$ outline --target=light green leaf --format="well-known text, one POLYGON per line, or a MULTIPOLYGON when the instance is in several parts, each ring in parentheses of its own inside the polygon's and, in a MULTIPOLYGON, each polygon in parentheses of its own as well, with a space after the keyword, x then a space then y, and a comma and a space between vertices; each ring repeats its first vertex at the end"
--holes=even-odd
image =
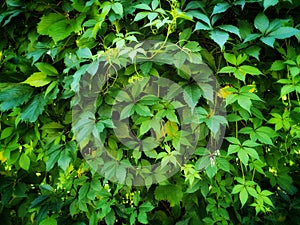
POLYGON ((28 171, 30 166, 30 158, 24 153, 22 153, 19 160, 19 164, 21 168, 28 171))
POLYGON ((239 198, 242 204, 242 208, 247 201, 248 199, 248 193, 245 187, 240 191, 239 196, 239 198))
POLYGON ((57 220, 53 218, 49 217, 45 219, 40 222, 40 225, 57 225, 57 220))
POLYGON ((148 16, 149 12, 140 12, 138 13, 137 13, 134 19, 135 23, 136 22, 143 19, 147 16, 148 16))
POLYGON ((170 206, 173 207, 176 205, 179 205, 181 200, 182 200, 183 194, 181 187, 182 189, 182 187, 178 185, 160 185, 156 187, 154 194, 155 199, 159 201, 162 200, 166 200, 170 202, 170 206))
POLYGON ((286 66, 283 61, 284 60, 277 60, 273 62, 270 69, 272 71, 278 71, 283 70, 287 67, 286 66))
POLYGON ((268 8, 272 6, 276 6, 274 5, 278 4, 279 0, 264 0, 263 3, 264 11, 268 8))
POLYGON ((76 53, 78 54, 76 55, 80 58, 88 58, 92 57, 92 54, 89 48, 87 47, 83 48, 79 48, 76 53))
POLYGON ((226 66, 222 68, 221 69, 218 73, 234 73, 237 69, 237 68, 230 66, 226 66))
POLYGON ((228 160, 225 159, 220 157, 217 157, 216 159, 218 167, 219 168, 223 170, 223 171, 230 172, 230 162, 229 164, 228 160))
POLYGON ((270 33, 268 36, 270 36, 276 39, 284 39, 289 38, 295 35, 299 34, 300 30, 297 29, 292 27, 282 27, 270 33))
POLYGON ((258 69, 255 67, 247 65, 243 65, 239 67, 239 70, 244 73, 246 74, 255 75, 259 75, 263 73, 258 69))
POLYGON ((212 30, 210 33, 210 38, 219 45, 219 47, 223 50, 224 45, 227 41, 229 37, 229 34, 226 32, 219 30, 212 30))
POLYGON ((240 148, 240 150, 238 152, 238 157, 242 162, 245 166, 247 166, 249 159, 249 157, 246 151, 242 148, 240 148))
POLYGON ((257 192, 256 191, 253 187, 246 187, 247 192, 252 196, 255 198, 259 197, 258 196, 257 192))
POLYGON ((211 30, 211 27, 207 25, 202 23, 202 22, 197 21, 194 31, 201 30, 211 30))
POLYGON ((151 129, 151 121, 150 119, 145 121, 141 124, 139 131, 140 129, 139 136, 141 136, 147 132, 151 129))
POLYGON ((150 8, 151 7, 144 3, 141 4, 137 4, 139 5, 133 6, 136 8, 145 10, 152 11, 152 9, 150 8))
POLYGON ((265 33, 269 26, 269 20, 265 15, 264 13, 260 13, 255 17, 254 24, 255 28, 257 29, 263 34, 265 33))
POLYGON ((129 117, 134 113, 134 108, 133 110, 134 105, 135 104, 131 103, 129 104, 123 108, 120 114, 120 120, 122 120, 129 117))
POLYGON ((229 25, 225 25, 227 24, 218 26, 218 28, 222 30, 236 35, 240 38, 241 38, 239 28, 235 27, 237 26, 229 25))
POLYGON ((238 184, 234 186, 232 191, 231 194, 236 194, 240 192, 241 192, 241 191, 244 187, 244 185, 240 184, 238 184))
POLYGON ((150 110, 148 106, 143 105, 139 103, 138 103, 134 105, 134 108, 135 112, 141 116, 150 116, 152 115, 150 110))
POLYGON ((28 84, 31 86, 37 87, 41 87, 46 85, 50 83, 52 80, 49 78, 47 76, 44 72, 36 72, 34 73, 28 78, 24 81, 21 83, 28 84))
POLYGON ((49 27, 50 27, 54 24, 62 20, 66 20, 65 16, 61 14, 51 13, 47 15, 45 15, 43 16, 37 27, 37 32, 40 34, 44 35, 48 35, 49 33, 49 27))
POLYGON ((223 3, 219 3, 216 5, 215 6, 213 10, 212 15, 219 14, 227 11, 227 8, 228 10, 231 6, 229 3, 225 2, 223 3))
POLYGON ((250 111, 252 103, 250 99, 248 97, 240 95, 238 98, 238 103, 242 108, 246 110, 250 113, 251 113, 251 109, 250 111))
POLYGON ((117 2, 116 1, 113 5, 112 3, 112 9, 114 12, 122 17, 123 15, 123 7, 121 3, 117 2))
MULTIPOLYGON (((228 62, 234 65, 236 65, 237 64, 236 57, 234 54, 226 53, 224 53, 224 57, 226 60, 228 62)), ((223 67, 222 69, 225 68, 227 67, 223 67)))
POLYGON ((268 36, 266 37, 261 37, 260 40, 265 44, 273 48, 274 48, 275 38, 276 37, 268 36))

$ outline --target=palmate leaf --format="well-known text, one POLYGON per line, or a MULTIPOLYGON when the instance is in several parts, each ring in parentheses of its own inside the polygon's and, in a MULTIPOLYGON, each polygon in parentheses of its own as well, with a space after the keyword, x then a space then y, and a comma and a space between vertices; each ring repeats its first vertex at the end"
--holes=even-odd
POLYGON ((0 111, 6 111, 12 109, 21 105, 30 99, 31 96, 33 92, 33 90, 30 86, 21 84, 9 84, 4 86, 0 86, 2 90, 0 92, 0 111))

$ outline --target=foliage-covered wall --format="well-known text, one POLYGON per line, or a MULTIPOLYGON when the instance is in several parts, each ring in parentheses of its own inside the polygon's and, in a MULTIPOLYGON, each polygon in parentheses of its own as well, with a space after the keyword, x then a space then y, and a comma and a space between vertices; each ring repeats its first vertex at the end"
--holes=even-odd
MULTIPOLYGON (((39 224, 44 225, 67 224, 163 224, 191 225, 206 224, 297 224, 300 219, 300 170, 300 97, 300 0, 214 0, 210 1, 160 0, 114 0, 61 0, 5 0, 0 7, 0 204, 1 224, 39 224), (152 165, 161 162, 158 168, 163 174, 175 168, 177 172, 157 183, 150 179, 152 171, 145 171, 149 176, 136 176, 140 185, 130 185, 133 167, 152 165), (146 40, 161 44, 149 57, 140 63, 132 62, 134 57, 144 52, 139 44, 146 40), (102 82, 95 102, 88 104, 89 96, 77 95, 81 88, 89 88, 100 80, 102 82), (187 75, 186 62, 208 72, 195 79, 187 75), (182 146, 195 148, 188 161, 180 161, 182 146), (209 104, 214 98, 224 102, 220 107, 226 108, 226 113, 219 113, 209 104), (107 153, 99 151, 89 144, 97 134, 107 153), (196 112, 196 126, 183 109, 185 103, 196 112), (115 124, 110 111, 114 107, 119 121, 126 120, 130 128, 121 129, 124 123, 115 124), (174 89, 176 83, 181 91, 177 100, 172 101, 167 97, 174 89), (103 164, 101 172, 91 169, 91 162, 96 157, 103 164), (222 144, 215 149, 208 148, 210 140, 222 139, 222 144), (138 138, 137 142, 123 141, 133 134, 138 138), (125 49, 128 56, 123 59, 117 49, 125 49), (214 86, 211 78, 203 75, 211 74, 220 86, 214 86), (174 61, 172 66, 161 62, 169 58, 174 61), (109 155, 115 159, 113 163, 105 161, 109 155), (187 136, 184 131, 186 127, 192 129, 187 136), (116 101, 123 100, 126 104, 117 105, 116 101), (154 88, 163 94, 155 96, 154 88), (120 134, 117 129, 131 132, 120 134), (108 66, 106 74, 100 72, 108 66)), ((156 173, 157 181, 162 174, 156 173)))

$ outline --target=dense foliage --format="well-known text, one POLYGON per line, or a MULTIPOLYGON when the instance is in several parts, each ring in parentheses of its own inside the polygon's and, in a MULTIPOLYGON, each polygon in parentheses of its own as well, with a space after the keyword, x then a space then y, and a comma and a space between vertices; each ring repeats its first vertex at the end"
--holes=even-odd
POLYGON ((300 47, 300 0, 207 0, 200 1, 170 0, 105 0, 42 0, 6 0, 0 7, 0 204, 1 224, 39 224, 43 225, 72 224, 157 224, 168 225, 229 224, 297 224, 300 219, 300 170, 300 47), (126 49, 130 43, 129 60, 138 54, 138 43, 149 39, 163 44, 153 56, 164 58, 158 53, 169 43, 174 43, 180 49, 163 57, 174 57, 174 65, 168 65, 149 60, 131 64, 116 57, 116 47, 126 49), (168 169, 178 167, 179 171, 169 178, 156 183, 144 176, 139 177, 141 186, 131 186, 129 173, 132 166, 149 165, 159 161, 161 172, 166 173, 168 169), (215 93, 209 94, 207 87, 213 87, 210 77, 200 77, 204 83, 200 86, 180 68, 191 58, 201 66, 207 64, 220 86, 215 93), (104 163, 99 174, 89 165, 87 158, 99 154, 102 160, 108 155, 89 146, 94 134, 100 136, 101 142, 116 161, 104 163), (121 121, 126 118, 132 132, 142 141, 138 148, 133 140, 128 147, 121 141, 131 134, 118 134, 110 113, 113 106, 121 121), (163 95, 155 96, 153 89, 164 83, 163 79, 174 81, 158 88, 168 94, 174 82, 184 90, 183 100, 171 101, 163 95), (89 96, 77 96, 78 89, 97 83, 95 79, 102 82, 93 110, 84 98, 89 96), (185 116, 186 124, 182 123, 177 112, 187 102, 195 109, 201 132, 194 132, 193 123, 185 116), (190 146, 195 145, 196 149, 185 164, 178 163, 181 145, 190 146), (224 99, 227 113, 217 113, 209 105, 213 98, 224 99), (211 139, 223 138, 221 130, 226 127, 223 143, 216 149, 207 147, 211 139), (98 73, 99 67, 119 65, 118 72, 98 73), (182 128, 191 125, 194 136, 185 137, 182 128), (141 97, 140 101, 134 101, 129 97, 130 85, 135 85, 131 98, 141 97), (86 82, 80 82, 90 76, 86 82))

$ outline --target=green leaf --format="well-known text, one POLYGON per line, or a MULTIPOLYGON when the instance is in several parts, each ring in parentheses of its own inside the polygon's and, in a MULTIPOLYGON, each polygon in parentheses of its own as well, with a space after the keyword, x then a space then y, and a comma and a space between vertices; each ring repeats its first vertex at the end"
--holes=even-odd
POLYGON ((63 150, 62 150, 59 157, 58 162, 58 166, 60 167, 66 172, 67 169, 70 163, 71 159, 68 148, 67 148, 63 150))
POLYGON ((211 30, 211 23, 209 17, 206 15, 197 11, 193 11, 188 14, 190 14, 194 17, 200 20, 206 24, 205 26, 209 27, 211 30))
POLYGON ((45 219, 40 222, 40 225, 57 225, 57 220, 51 217, 49 217, 45 219))
POLYGON ((217 157, 216 159, 218 167, 219 168, 223 170, 223 171, 230 172, 230 163, 224 158, 217 157))
POLYGON ((275 38, 276 37, 269 36, 267 37, 261 37, 260 40, 265 44, 273 48, 274 48, 275 38))
POLYGON ((240 145, 241 144, 239 140, 237 138, 233 137, 226 137, 225 139, 231 143, 236 145, 240 145))
POLYGON ((244 185, 240 184, 238 184, 234 186, 232 191, 231 194, 236 194, 241 192, 244 187, 244 185))
POLYGON ((123 7, 121 3, 117 2, 116 1, 113 5, 112 3, 112 9, 114 12, 122 17, 123 15, 123 7))
POLYGON ((238 103, 242 108, 246 110, 250 113, 251 113, 251 107, 252 103, 250 99, 248 98, 250 97, 240 95, 238 98, 238 103))
POLYGON ((137 4, 139 5, 133 6, 136 8, 145 10, 152 11, 152 9, 150 8, 151 7, 144 3, 141 4, 137 4))
POLYGON ((19 164, 21 168, 28 171, 30 166, 30 158, 24 153, 22 154, 21 155, 19 160, 19 164))
POLYGON ((256 198, 258 197, 258 195, 256 191, 253 187, 246 187, 247 192, 253 197, 256 198))
POLYGON ((194 31, 201 30, 211 30, 211 27, 209 25, 203 24, 203 23, 198 21, 195 26, 195 27, 194 31))
POLYGON ((219 46, 223 51, 223 47, 225 43, 226 43, 229 38, 229 34, 226 32, 218 30, 214 30, 210 32, 210 38, 219 45, 219 46))
POLYGON ((287 67, 286 66, 283 61, 284 60, 277 60, 273 62, 270 69, 272 71, 278 71, 283 70, 287 67))
POLYGON ((274 5, 278 4, 279 0, 264 0, 263 3, 264 11, 268 8, 272 6, 276 6, 274 5))
POLYGON ((239 27, 238 29, 236 26, 230 25, 221 25, 217 27, 222 30, 236 35, 240 38, 241 38, 240 33, 239 27))
POLYGON ((182 188, 181 186, 177 185, 160 185, 156 187, 154 194, 155 199, 159 201, 161 200, 165 200, 169 201, 171 207, 173 207, 176 205, 180 205, 181 200, 182 202, 183 193, 181 188, 182 188))
POLYGON ((21 83, 28 84, 31 86, 37 87, 41 87, 46 85, 50 83, 52 80, 49 78, 47 76, 44 72, 38 72, 34 73, 28 78, 24 81, 21 83))
POLYGON ((120 120, 122 120, 131 116, 134 112, 134 105, 135 104, 131 103, 129 104, 123 108, 120 114, 120 120))
POLYGON ((243 65, 239 67, 239 69, 242 73, 246 74, 255 75, 259 75, 263 73, 258 69, 255 67, 247 65, 243 65))
POLYGON ((215 6, 212 13, 212 16, 216 14, 219 14, 227 11, 227 8, 228 10, 231 6, 229 3, 225 2, 223 3, 219 3, 216 5, 215 6))
POLYGON ((141 116, 150 116, 152 115, 150 110, 148 106, 143 105, 139 103, 138 103, 134 105, 134 108, 135 112, 141 116))
POLYGON ((60 150, 60 146, 55 146, 51 148, 47 151, 47 154, 49 157, 46 162, 46 171, 50 171, 54 166, 57 162, 59 158, 61 149, 60 150))
POLYGON ((212 165, 211 163, 206 167, 205 171, 209 179, 211 179, 216 175, 217 171, 217 167, 216 165, 212 165))
POLYGON ((136 22, 143 19, 147 16, 148 16, 149 12, 140 12, 138 13, 137 13, 134 19, 135 23, 136 22))
POLYGON ((58 74, 58 72, 55 67, 54 67, 48 63, 40 62, 39 63, 35 63, 35 65, 39 70, 47 75, 52 76, 57 76, 58 74))
POLYGON ((147 202, 143 203, 143 204, 139 206, 139 210, 145 212, 149 212, 154 209, 154 207, 150 202, 147 202))
POLYGON ((234 73, 237 69, 237 68, 230 66, 226 66, 222 68, 221 69, 218 73, 234 73))
MULTIPOLYGON (((228 62, 234 65, 237 65, 236 56, 233 54, 228 53, 224 53, 224 57, 226 60, 228 62)), ((227 67, 223 67, 222 69, 225 68, 227 67)))
POLYGON ((14 127, 7 127, 1 131, 1 135, 0 140, 2 140, 7 138, 11 136, 15 130, 14 127))
POLYGON ((187 28, 183 30, 179 35, 179 40, 182 41, 187 41, 190 37, 192 33, 192 29, 191 28, 187 28))
POLYGON ((286 85, 282 87, 281 90, 280 98, 281 98, 286 95, 290 93, 295 91, 295 86, 293 85, 286 85))
POLYGON ((241 148, 239 145, 231 145, 233 144, 229 145, 228 150, 227 156, 228 155, 238 152, 241 148))
POLYGON ((44 35, 48 35, 49 33, 48 27, 49 28, 54 24, 59 21, 64 20, 66 19, 64 15, 61 14, 51 13, 47 15, 44 15, 41 19, 41 20, 38 25, 37 28, 38 33, 44 35))
POLYGON ((246 52, 246 54, 255 58, 258 60, 259 60, 259 57, 261 48, 258 46, 251 46, 247 48, 245 52, 246 52))
POLYGON ((238 157, 242 162, 245 166, 247 166, 249 159, 249 157, 246 151, 242 148, 240 148, 240 150, 238 152, 238 157))
POLYGON ((240 191, 239 196, 239 198, 242 204, 242 208, 244 206, 248 199, 248 193, 245 187, 240 191))
POLYGON ((0 102, 1 102, 0 106, 0 110, 2 111, 6 111, 12 109, 21 105, 30 99, 31 96, 33 92, 33 90, 30 86, 21 84, 9 84, 6 88, 2 88, 2 90, 0 90, 0 102))
POLYGON ((268 36, 270 36, 276 39, 284 39, 289 38, 295 35, 299 34, 300 30, 297 29, 292 27, 282 27, 270 33, 268 36))
POLYGON ((269 20, 265 15, 264 13, 260 13, 255 17, 254 24, 255 28, 257 29, 263 34, 265 33, 269 26, 269 20))
POLYGON ((25 121, 34 122, 38 119, 39 115, 44 111, 44 108, 47 102, 46 101, 43 95, 43 93, 35 95, 35 96, 27 105, 21 114, 21 120, 25 121))
POLYGON ((139 131, 141 132, 139 132, 139 136, 141 136, 147 132, 151 129, 151 121, 150 119, 145 121, 141 124, 139 131))
POLYGON ((79 48, 76 53, 78 57, 83 58, 88 58, 92 57, 92 53, 88 47, 84 47, 86 48, 79 48))

